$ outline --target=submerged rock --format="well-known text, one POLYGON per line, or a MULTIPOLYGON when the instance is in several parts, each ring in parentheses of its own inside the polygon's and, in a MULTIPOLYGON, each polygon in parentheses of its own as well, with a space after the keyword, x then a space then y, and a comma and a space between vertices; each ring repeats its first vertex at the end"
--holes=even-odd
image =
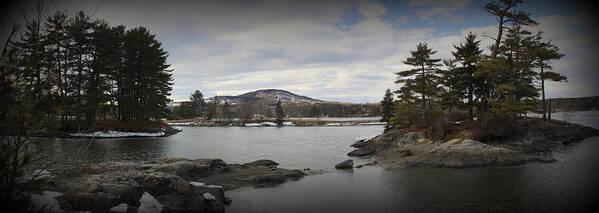
POLYGON ((340 163, 335 166, 336 169, 353 169, 353 165, 354 163, 352 159, 347 159, 349 160, 346 160, 340 163))

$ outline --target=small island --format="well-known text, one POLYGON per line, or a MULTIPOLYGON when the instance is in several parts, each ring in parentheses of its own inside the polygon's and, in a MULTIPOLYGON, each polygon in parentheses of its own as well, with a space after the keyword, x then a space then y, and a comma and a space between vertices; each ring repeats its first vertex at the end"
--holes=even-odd
POLYGON ((450 123, 445 136, 443 138, 432 136, 427 136, 427 130, 422 128, 412 128, 394 129, 370 139, 363 139, 351 145, 357 149, 347 154, 350 156, 374 156, 379 164, 388 167, 453 167, 458 168, 488 166, 496 166, 517 165, 529 162, 553 162, 552 152, 561 148, 566 144, 577 142, 590 137, 599 136, 599 129, 553 120, 545 122, 538 118, 523 118, 506 123, 497 123, 493 124, 483 131, 474 127, 475 122, 468 122, 450 123))

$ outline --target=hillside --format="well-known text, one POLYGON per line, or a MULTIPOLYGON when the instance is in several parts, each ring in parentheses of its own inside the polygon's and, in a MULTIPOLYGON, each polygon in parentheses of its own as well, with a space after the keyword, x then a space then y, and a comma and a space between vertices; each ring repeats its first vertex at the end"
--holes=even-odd
MULTIPOLYGON (((379 103, 348 103, 323 101, 305 96, 295 94, 284 90, 268 89, 249 92, 235 96, 218 96, 219 103, 216 109, 216 118, 223 117, 222 110, 225 100, 229 105, 228 111, 230 117, 246 119, 257 118, 269 118, 274 116, 274 104, 279 100, 281 101, 286 117, 320 117, 324 116, 337 117, 361 117, 380 116, 379 103)), ((185 119, 194 117, 188 113, 190 110, 182 108, 181 102, 170 103, 172 115, 168 119, 185 119)), ((208 98, 207 102, 211 102, 215 97, 208 98)), ((206 115, 208 108, 205 108, 203 114, 206 115)))
POLYGON ((218 96, 219 101, 222 102, 226 101, 230 103, 237 103, 235 104, 250 102, 262 102, 271 103, 276 102, 279 100, 282 102, 316 102, 321 100, 315 99, 305 96, 298 95, 285 90, 271 89, 267 89, 263 90, 259 90, 246 93, 236 96, 218 96))

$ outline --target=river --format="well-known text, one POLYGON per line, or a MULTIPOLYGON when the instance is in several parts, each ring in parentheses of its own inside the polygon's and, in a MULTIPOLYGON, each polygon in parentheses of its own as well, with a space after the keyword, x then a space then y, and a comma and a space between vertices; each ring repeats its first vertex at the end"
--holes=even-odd
MULTIPOLYGON (((385 169, 378 167, 365 167, 351 171, 339 171, 332 169, 335 164, 348 158, 345 154, 353 149, 349 145, 359 139, 373 136, 382 132, 382 126, 348 126, 338 127, 184 127, 183 132, 169 137, 159 138, 104 139, 91 141, 84 139, 58 139, 44 143, 61 145, 61 153, 70 153, 72 163, 112 161, 145 161, 168 157, 205 158, 220 158, 229 163, 242 163, 260 159, 271 159, 280 163, 280 167, 301 169, 308 168, 326 170, 324 174, 308 176, 298 181, 290 181, 278 186, 261 188, 245 187, 225 193, 234 201, 225 211, 230 212, 424 212, 579 212, 594 204, 594 198, 599 197, 598 183, 599 171, 596 163, 599 162, 599 137, 589 138, 580 143, 568 145, 553 155, 559 161, 552 163, 533 163, 517 166, 460 169, 438 168, 411 168, 385 169)), ((552 116, 556 119, 568 119, 572 122, 599 128, 599 112, 556 113, 552 116)), ((358 165, 369 160, 355 158, 358 165)))

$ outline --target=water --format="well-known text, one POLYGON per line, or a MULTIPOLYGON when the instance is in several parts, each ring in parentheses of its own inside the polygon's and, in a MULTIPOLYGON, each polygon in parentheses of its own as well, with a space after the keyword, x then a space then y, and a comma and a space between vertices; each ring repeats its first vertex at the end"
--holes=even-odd
MULTIPOLYGON (((92 163, 108 161, 133 161, 138 162, 155 160, 166 157, 203 158, 219 158, 229 163, 245 163, 260 159, 270 159, 279 163, 280 167, 291 168, 332 169, 334 165, 348 158, 346 153, 353 149, 348 145, 360 139, 372 137, 382 132, 382 126, 347 126, 343 127, 183 127, 183 132, 168 137, 148 138, 95 139, 93 142, 88 139, 56 139, 56 141, 44 142, 46 146, 60 145, 60 158, 67 156, 71 159, 71 163, 92 163)), ((367 160, 361 160, 364 164, 367 160)))
MULTIPOLYGON (((306 177, 299 181, 288 182, 279 187, 265 188, 256 188, 248 187, 228 192, 227 195, 233 199, 233 205, 229 206, 226 212, 583 212, 595 210, 597 205, 595 200, 599 195, 599 168, 596 163, 599 162, 599 137, 593 137, 579 143, 566 146, 553 156, 559 161, 552 163, 533 163, 520 166, 476 168, 467 169, 429 168, 384 169, 375 167, 356 169, 352 172, 334 172, 306 177)), ((599 112, 555 113, 552 118, 561 120, 565 118, 576 123, 599 128, 599 112)))
MULTIPOLYGON (((377 167, 366 167, 349 171, 338 171, 331 168, 337 163, 348 158, 345 154, 353 149, 348 146, 359 138, 371 137, 382 132, 382 126, 348 126, 344 127, 262 127, 254 128, 232 127, 184 127, 184 132, 165 138, 141 139, 103 139, 92 142, 82 139, 64 139, 46 143, 61 145, 63 153, 74 153, 89 144, 87 152, 72 158, 72 163, 111 161, 142 161, 170 157, 205 158, 220 158, 230 163, 242 163, 264 158, 278 161, 282 167, 327 169, 327 173, 305 177, 298 181, 291 181, 275 187, 259 188, 245 187, 225 193, 234 201, 225 211, 230 212, 440 212, 583 212, 595 204, 594 200, 598 195, 599 168, 595 165, 599 159, 599 137, 589 138, 582 142, 566 146, 553 156, 559 161, 552 163, 534 163, 518 166, 478 168, 467 169, 425 168, 385 169, 377 167)), ((599 111, 592 112, 560 113, 553 114, 554 120, 566 118, 573 122, 599 128, 599 111)), ((355 159, 362 163, 366 160, 355 159)))

